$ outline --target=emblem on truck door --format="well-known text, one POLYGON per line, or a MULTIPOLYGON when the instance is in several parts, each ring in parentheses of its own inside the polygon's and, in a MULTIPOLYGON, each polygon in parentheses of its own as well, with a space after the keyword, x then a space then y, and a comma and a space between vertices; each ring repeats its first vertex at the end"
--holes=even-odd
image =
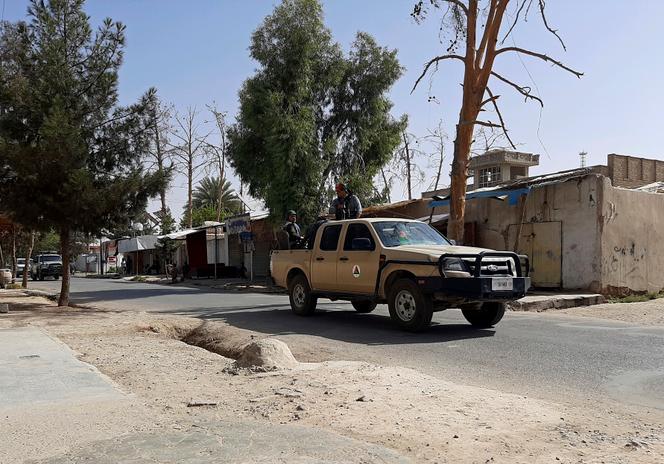
POLYGON ((358 265, 354 265, 352 271, 352 273, 355 278, 359 278, 361 274, 361 271, 359 266, 358 265))

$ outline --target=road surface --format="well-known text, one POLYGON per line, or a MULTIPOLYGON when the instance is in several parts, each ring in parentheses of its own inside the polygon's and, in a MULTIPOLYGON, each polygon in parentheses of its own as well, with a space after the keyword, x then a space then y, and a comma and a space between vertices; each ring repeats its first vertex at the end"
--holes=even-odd
MULTIPOLYGON (((434 314, 433 325, 426 333, 412 334, 399 331, 390 323, 386 305, 380 305, 372 314, 357 314, 348 303, 320 300, 317 313, 309 318, 297 317, 290 312, 287 295, 214 291, 206 288, 158 285, 111 280, 73 278, 71 292, 73 302, 117 308, 164 312, 226 322, 237 327, 275 335, 288 343, 301 361, 317 361, 334 359, 361 360, 387 365, 405 366, 456 383, 480 386, 567 403, 591 401, 664 415, 664 328, 640 326, 602 320, 544 313, 508 313, 495 329, 477 330, 470 327, 457 309, 434 314)), ((60 281, 31 282, 31 288, 58 291, 60 281)))

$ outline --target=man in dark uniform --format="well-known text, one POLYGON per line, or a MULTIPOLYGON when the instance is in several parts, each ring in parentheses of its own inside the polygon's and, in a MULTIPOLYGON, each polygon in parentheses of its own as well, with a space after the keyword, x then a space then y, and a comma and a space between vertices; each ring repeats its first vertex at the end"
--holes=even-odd
POLYGON ((302 239, 300 226, 296 222, 297 216, 295 211, 291 210, 288 213, 288 219, 286 223, 282 229, 288 233, 289 247, 292 249, 298 246, 302 239))
POLYGON ((335 189, 337 196, 331 203, 329 212, 334 215, 336 220, 351 219, 359 218, 362 212, 362 207, 360 202, 356 195, 355 195, 348 189, 346 185, 342 183, 338 183, 335 187, 335 189))

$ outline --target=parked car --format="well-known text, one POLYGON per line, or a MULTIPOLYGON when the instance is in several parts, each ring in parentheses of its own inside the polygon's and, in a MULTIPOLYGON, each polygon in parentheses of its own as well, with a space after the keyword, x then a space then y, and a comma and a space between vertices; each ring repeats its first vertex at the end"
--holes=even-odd
POLYGON ((5 288, 7 284, 11 283, 12 281, 12 273, 10 269, 4 268, 0 270, 0 288, 5 288))
POLYGON ((504 315, 506 303, 523 297, 530 285, 528 258, 511 252, 504 252, 454 245, 435 229, 419 221, 388 218, 371 218, 341 221, 330 221, 319 226, 312 249, 274 250, 271 256, 272 276, 277 286, 287 287, 293 312, 299 315, 309 315, 315 311, 318 297, 350 301, 357 312, 366 313, 373 311, 378 303, 388 303, 390 318, 402 329, 413 331, 423 330, 429 326, 433 312, 453 308, 460 308, 465 318, 474 326, 481 328, 490 327, 498 323, 504 315))
POLYGON ((40 254, 34 258, 30 270, 30 275, 33 280, 44 280, 45 277, 50 276, 57 280, 62 274, 62 257, 57 254, 46 253, 44 254, 40 254))
MULTIPOLYGON (((25 258, 17 258, 16 276, 17 278, 22 277, 24 271, 26 267, 26 262, 25 258)), ((32 259, 30 259, 28 265, 28 273, 32 263, 32 259)))

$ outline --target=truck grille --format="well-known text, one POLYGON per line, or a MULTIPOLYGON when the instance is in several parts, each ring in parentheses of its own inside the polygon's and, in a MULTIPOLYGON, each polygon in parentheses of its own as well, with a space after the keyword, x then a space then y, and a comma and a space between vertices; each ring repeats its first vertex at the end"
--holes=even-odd
MULTIPOLYGON (((483 261, 481 265, 480 272, 480 276, 512 276, 514 272, 514 266, 511 258, 510 259, 502 260, 483 261)), ((472 259, 463 259, 472 275, 475 273, 476 260, 472 259)))

